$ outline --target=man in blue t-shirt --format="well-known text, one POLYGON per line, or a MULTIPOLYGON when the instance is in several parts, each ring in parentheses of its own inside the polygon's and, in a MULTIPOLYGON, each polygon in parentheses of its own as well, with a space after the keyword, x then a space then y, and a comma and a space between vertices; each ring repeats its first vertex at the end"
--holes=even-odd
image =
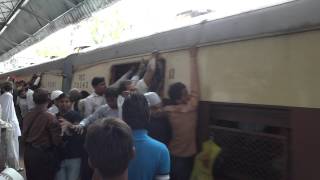
POLYGON ((166 180, 170 179, 169 175, 170 171, 170 159, 169 152, 166 146, 160 142, 148 136, 146 128, 147 129, 150 117, 150 112, 147 100, 144 95, 135 93, 128 95, 125 100, 122 107, 123 109, 123 120, 130 126, 133 131, 134 144, 136 152, 134 159, 130 162, 129 166, 128 173, 129 180, 151 180, 155 179, 162 180, 166 180))

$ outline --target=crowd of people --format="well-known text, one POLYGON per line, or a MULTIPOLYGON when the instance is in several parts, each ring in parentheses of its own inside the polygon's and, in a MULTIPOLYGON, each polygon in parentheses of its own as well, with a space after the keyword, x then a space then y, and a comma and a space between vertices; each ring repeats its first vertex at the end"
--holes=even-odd
POLYGON ((91 82, 92 87, 94 91, 90 95, 86 92, 78 89, 72 89, 67 93, 57 90, 50 92, 40 87, 41 81, 40 75, 35 75, 30 82, 26 83, 20 81, 13 84, 9 81, 2 84, 0 100, 2 111, 1 119, 12 125, 13 130, 10 147, 8 151, 8 161, 7 166, 19 171, 23 170, 19 162, 19 140, 22 144, 26 176, 28 180, 109 180, 113 179, 122 180, 164 180, 168 179, 179 180, 186 180, 190 179, 196 153, 196 132, 199 95, 199 85, 197 61, 197 49, 193 47, 190 51, 191 67, 189 72, 191 77, 190 88, 180 82, 171 84, 168 90, 169 99, 165 104, 160 96, 159 87, 164 85, 160 78, 163 74, 163 70, 159 61, 161 55, 153 54, 147 64, 142 63, 137 70, 132 69, 115 82, 107 87, 104 77, 94 77, 91 82))

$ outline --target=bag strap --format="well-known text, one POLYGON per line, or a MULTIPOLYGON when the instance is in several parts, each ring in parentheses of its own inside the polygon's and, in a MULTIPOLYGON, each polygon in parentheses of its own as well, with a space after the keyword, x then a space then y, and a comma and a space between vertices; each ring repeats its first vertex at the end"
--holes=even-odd
POLYGON ((36 120, 42 113, 40 111, 33 119, 33 120, 30 124, 25 133, 25 137, 23 138, 25 141, 31 128, 36 120))

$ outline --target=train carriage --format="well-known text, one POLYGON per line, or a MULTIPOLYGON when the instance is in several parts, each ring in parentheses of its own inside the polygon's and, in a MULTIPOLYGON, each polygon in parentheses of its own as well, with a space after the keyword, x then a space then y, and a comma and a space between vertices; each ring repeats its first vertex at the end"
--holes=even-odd
POLYGON ((304 179, 313 180, 317 175, 318 154, 320 148, 315 139, 320 135, 318 130, 320 113, 320 86, 318 80, 320 61, 320 53, 318 49, 320 45, 320 13, 316 7, 320 7, 320 2, 314 1, 298 1, 286 4, 173 30, 103 48, 96 49, 71 55, 57 61, 0 75, 0 79, 11 75, 27 77, 36 72, 44 72, 43 87, 53 90, 62 88, 65 92, 72 88, 76 88, 92 91, 90 81, 95 76, 104 76, 109 84, 115 71, 124 72, 128 64, 138 63, 143 59, 147 59, 153 51, 158 50, 165 61, 165 83, 163 92, 167 92, 170 83, 181 81, 188 86, 191 75, 188 71, 190 64, 187 48, 197 45, 199 49, 198 63, 199 67, 201 91, 201 101, 199 110, 198 135, 199 143, 211 136, 222 148, 222 152, 218 171, 221 176, 228 179, 264 179, 271 180, 282 179, 299 180, 304 179), (303 13, 303 17, 297 16, 303 13))

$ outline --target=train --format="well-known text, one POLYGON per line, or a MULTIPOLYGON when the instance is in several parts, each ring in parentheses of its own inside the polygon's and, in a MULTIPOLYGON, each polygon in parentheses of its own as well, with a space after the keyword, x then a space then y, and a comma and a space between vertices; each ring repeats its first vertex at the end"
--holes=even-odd
MULTIPOLYGON (((93 76, 104 76, 109 84, 131 66, 150 56, 152 52, 158 51, 165 60, 165 80, 163 92, 167 91, 170 84, 180 81, 188 85, 192 74, 188 72, 190 65, 189 48, 195 46, 199 47, 199 54, 198 59, 200 78, 201 99, 199 111, 198 134, 199 143, 210 137, 222 147, 223 171, 231 179, 276 179, 299 180, 303 179, 314 180, 320 177, 317 170, 319 159, 320 146, 316 137, 320 137, 318 127, 320 127, 320 85, 319 81, 320 53, 320 10, 320 1, 301 0, 266 8, 180 28, 101 48, 85 50, 54 61, 6 73, 0 75, 0 79, 4 80, 9 76, 28 81, 35 72, 42 73, 42 87, 51 90, 61 89, 66 92, 72 88, 76 88, 92 91, 90 83, 93 76)), ((168 96, 164 92, 164 99, 168 96)))

